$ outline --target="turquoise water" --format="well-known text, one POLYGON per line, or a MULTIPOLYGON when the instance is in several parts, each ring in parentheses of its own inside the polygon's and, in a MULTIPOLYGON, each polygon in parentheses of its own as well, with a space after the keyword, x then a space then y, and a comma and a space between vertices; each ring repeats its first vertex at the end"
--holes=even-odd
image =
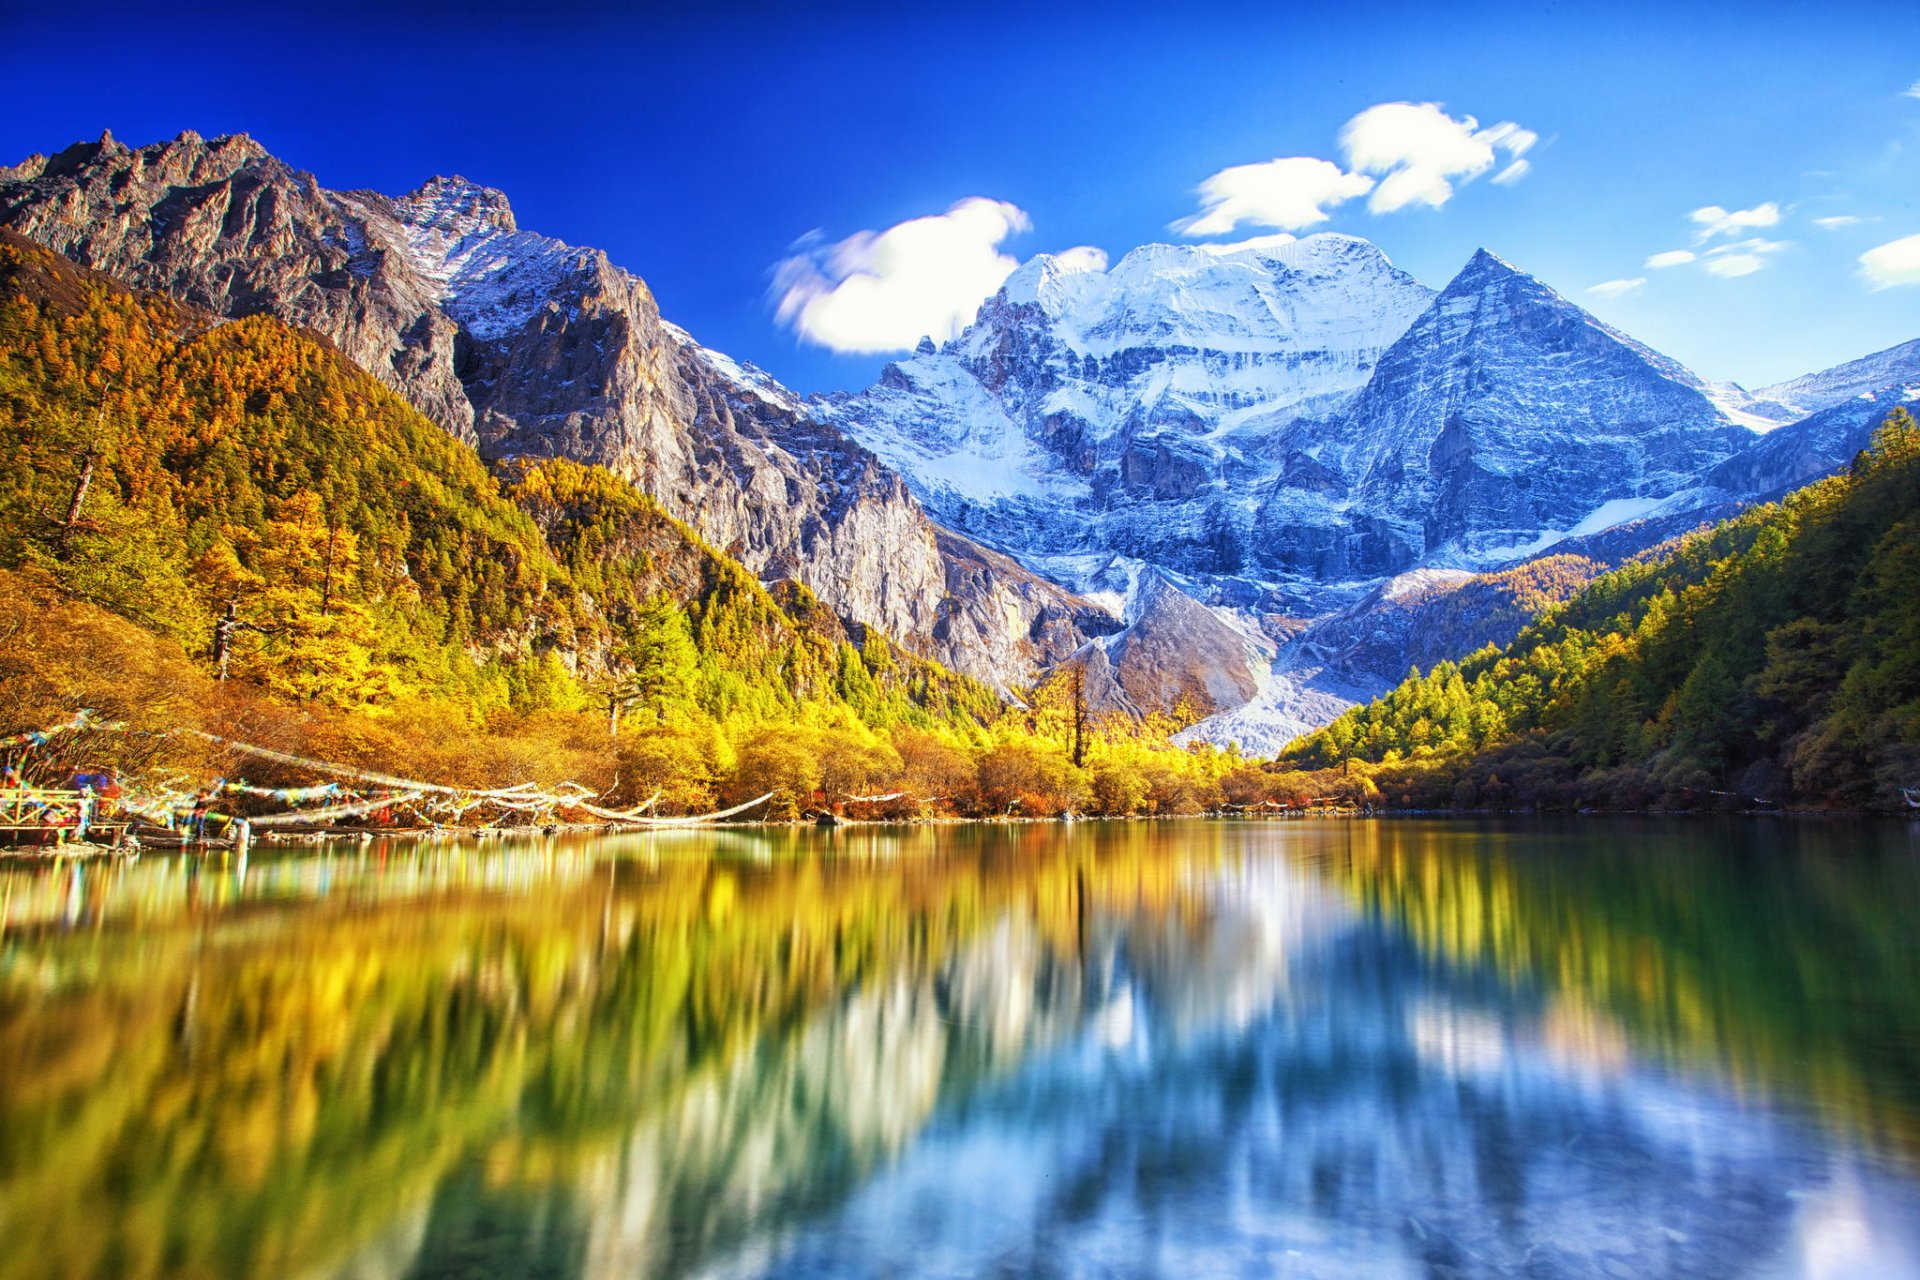
POLYGON ((1899 824, 1599 819, 1574 822, 1188 822, 664 833, 618 838, 309 849, 230 860, 5 866, 0 876, 0 1278, 190 1276, 417 1277, 1055 1275, 1920 1277, 1920 828, 1899 824))

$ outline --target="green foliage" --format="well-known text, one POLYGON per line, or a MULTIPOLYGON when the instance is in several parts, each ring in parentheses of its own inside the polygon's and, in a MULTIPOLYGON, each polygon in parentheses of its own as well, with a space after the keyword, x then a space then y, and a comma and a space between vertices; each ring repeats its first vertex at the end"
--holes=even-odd
POLYGON ((1484 799, 1488 779, 1509 778, 1495 790, 1511 801, 1545 803, 1699 802, 1706 797, 1855 806, 1893 803, 1899 786, 1920 780, 1920 432, 1905 408, 1895 408, 1851 469, 1603 576, 1563 606, 1549 610, 1504 650, 1486 649, 1459 663, 1441 663, 1289 748, 1285 762, 1312 769, 1358 762, 1431 799, 1440 786, 1484 799))
POLYGON ((639 711, 644 721, 792 718, 813 704, 850 705, 868 724, 975 725, 999 713, 993 691, 894 649, 879 633, 848 628, 808 597, 792 608, 613 473, 558 460, 514 468, 503 487, 476 455, 330 349, 264 316, 220 325, 173 303, 123 292, 40 249, 0 242, 0 567, 38 567, 67 593, 177 640, 211 671, 223 656, 231 676, 283 697, 380 715, 416 695, 455 704, 472 721, 499 711, 585 710, 593 692, 639 711), (232 612, 224 642, 215 622, 232 612), (78 520, 65 519, 82 491, 78 520))
MULTIPOLYGON (((50 606, 147 705, 128 713, 143 724, 185 723, 183 707, 216 708, 223 730, 292 751, 460 785, 579 780, 611 803, 691 813, 773 792, 772 817, 852 804, 867 816, 1193 812, 1221 802, 1221 777, 1245 764, 1230 754, 1171 745, 1177 718, 1086 723, 1084 703, 1063 708, 1058 681, 1013 708, 984 684, 951 673, 872 628, 839 618, 799 583, 764 584, 613 473, 558 459, 502 465, 499 474, 334 351, 265 317, 217 325, 178 305, 117 290, 46 252, 0 237, 0 627, 50 606)), ((51 690, 97 688, 35 656, 85 649, 0 645, 0 734, 60 718, 51 690)))

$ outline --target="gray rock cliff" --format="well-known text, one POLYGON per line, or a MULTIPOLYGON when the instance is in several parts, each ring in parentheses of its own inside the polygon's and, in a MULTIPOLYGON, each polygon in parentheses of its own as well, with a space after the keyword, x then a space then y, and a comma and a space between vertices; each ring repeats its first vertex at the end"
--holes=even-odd
POLYGON ((1011 688, 1117 622, 1058 586, 937 526, 894 471, 763 375, 706 349, 662 318, 648 286, 600 253, 519 229, 505 195, 459 178, 436 178, 403 197, 328 190, 243 135, 207 140, 189 132, 168 142, 132 149, 107 136, 0 170, 0 224, 136 287, 176 296, 224 316, 266 313, 318 332, 488 459, 552 455, 603 465, 627 478, 765 580, 797 579, 845 618, 874 625, 954 668, 1011 688))

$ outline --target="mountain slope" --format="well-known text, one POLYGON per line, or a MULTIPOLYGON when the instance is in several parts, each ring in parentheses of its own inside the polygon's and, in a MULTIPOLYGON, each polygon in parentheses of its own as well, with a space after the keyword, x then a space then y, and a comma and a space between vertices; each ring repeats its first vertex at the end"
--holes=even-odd
POLYGON ((1528 803, 1736 802, 1899 805, 1899 790, 1920 776, 1920 533, 1920 430, 1905 409, 1894 409, 1876 433, 1873 449, 1852 468, 1687 540, 1669 554, 1608 574, 1528 628, 1503 651, 1486 650, 1459 664, 1443 663, 1295 745, 1290 762, 1328 768, 1351 759, 1382 765, 1382 786, 1431 801, 1459 796, 1528 803))
POLYGON ((1304 414, 1324 410, 1359 390, 1379 356, 1428 304, 1432 294, 1365 241, 1331 234, 1235 249, 1149 244, 1107 270, 1041 254, 1014 273, 959 338, 888 367, 876 386, 858 395, 820 401, 820 411, 902 470, 939 518, 1038 563, 1048 555, 1113 551, 1186 573, 1235 574, 1248 559, 1244 491, 1274 471, 1273 433, 1304 414))
MULTIPOLYGON (((1198 812, 1217 803, 1220 781, 1243 762, 1166 746, 1161 726, 1102 722, 1075 737, 1085 765, 1069 759, 1057 717, 904 650, 876 628, 846 621, 793 580, 767 586, 611 471, 560 459, 517 459, 492 467, 322 341, 265 315, 227 322, 159 295, 141 295, 0 230, 0 738, 63 724, 84 707, 115 728, 58 735, 24 753, 30 782, 55 785, 81 764, 118 768, 144 800, 238 776, 267 787, 313 783, 311 769, 246 758, 191 735, 201 729, 288 753, 460 788, 530 784, 536 791, 476 810, 448 796, 394 801, 402 816, 466 825, 545 804, 537 792, 575 782, 613 809, 657 802, 661 813, 694 813, 771 797, 760 813, 779 819, 842 797, 872 815, 1198 812)), ((954 538, 955 573, 1001 573, 1001 556, 954 538)))
POLYGON ((1112 620, 1007 561, 950 565, 938 530, 898 478, 862 448, 664 322, 646 285, 600 254, 519 229, 503 194, 457 179, 437 179, 403 197, 329 191, 241 135, 207 142, 193 133, 135 150, 106 137, 0 171, 0 223, 112 276, 230 317, 267 313, 325 335, 355 361, 487 458, 561 457, 608 466, 767 580, 792 576, 844 617, 880 626, 921 651, 1006 686, 1020 683, 1112 620), (955 613, 975 625, 940 628, 955 613))
POLYGON ((1920 386, 1920 338, 1863 357, 1758 390, 1754 395, 1791 406, 1803 414, 1811 414, 1887 388, 1920 386))
MULTIPOLYGON (((1310 456, 1340 479, 1337 487, 1279 491, 1262 512, 1259 525, 1278 543, 1303 516, 1337 510, 1349 541, 1339 569, 1374 575, 1435 563, 1482 567, 1521 557, 1589 521, 1663 499, 1752 438, 1750 429, 1734 425, 1703 382, 1681 366, 1607 327, 1531 277, 1482 249, 1379 363, 1366 387, 1348 408, 1311 437, 1310 456)), ((1281 563, 1300 563, 1283 550, 1281 563)))
POLYGON ((999 701, 982 685, 878 648, 874 667, 848 679, 864 660, 847 631, 780 602, 739 566, 608 471, 552 460, 519 466, 506 492, 477 456, 324 344, 265 315, 229 323, 163 298, 137 295, 9 233, 0 231, 0 568, 22 570, 176 641, 203 664, 287 698, 376 713, 411 698, 455 706, 472 715, 581 699, 581 686, 623 681, 648 643, 675 658, 670 696, 710 715, 798 715, 808 704, 850 708, 873 723, 976 723, 997 713, 999 701))
POLYGON ((1891 407, 1920 400, 1920 386, 1907 382, 1898 382, 1852 396, 1760 438, 1704 475, 1698 494, 1688 496, 1689 503, 1709 501, 1720 495, 1748 501, 1773 497, 1842 468, 1871 443, 1872 435, 1891 407))
MULTIPOLYGON (((1385 687, 1429 652, 1406 596, 1561 550, 1613 561, 1705 518, 1844 462, 1891 384, 1757 439, 1792 410, 1911 367, 1916 343, 1755 394, 1701 380, 1483 250, 1437 295, 1361 239, 1327 234, 1223 246, 1143 246, 1107 269, 1087 254, 1038 257, 1012 274, 960 338, 893 364, 867 392, 807 401, 663 320, 645 284, 599 254, 521 229, 501 192, 441 177, 404 196, 329 191, 245 139, 186 136, 133 151, 108 137, 0 171, 0 222, 119 277, 233 316, 270 314, 316 330, 500 468, 553 457, 606 465, 765 582, 799 582, 840 619, 896 636, 906 648, 1011 690, 1098 640, 1116 705, 1235 713, 1200 733, 1271 743, 1385 687)), ((1516 620, 1491 604, 1497 628, 1438 627, 1462 641, 1506 638, 1516 620)))
MULTIPOLYGON (((1212 740, 1274 745, 1397 680, 1414 655, 1336 639, 1341 633, 1408 633, 1406 607, 1385 584, 1400 574, 1498 569, 1572 540, 1582 545, 1645 516, 1745 447, 1786 411, 1732 388, 1714 385, 1605 325, 1546 286, 1482 250, 1438 296, 1392 266, 1374 246, 1347 236, 1320 235, 1236 250, 1147 245, 1104 272, 1085 261, 1038 257, 1015 272, 958 339, 891 365, 869 391, 819 402, 819 410, 903 471, 934 512, 1084 593, 1116 597, 1115 610, 1131 617, 1137 583, 1174 580, 1201 604, 1228 608, 1278 647, 1250 702, 1196 731, 1212 740)), ((1490 638, 1507 639, 1521 620, 1504 615, 1490 638)), ((1128 646, 1109 640, 1110 656, 1124 661, 1128 646)), ((1607 543, 1638 546, 1628 531, 1607 543)))

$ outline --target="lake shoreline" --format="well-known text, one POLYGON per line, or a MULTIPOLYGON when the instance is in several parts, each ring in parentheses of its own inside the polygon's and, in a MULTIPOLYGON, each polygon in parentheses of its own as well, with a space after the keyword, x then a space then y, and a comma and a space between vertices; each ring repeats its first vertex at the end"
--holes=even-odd
MULTIPOLYGON (((1212 812, 1076 816, 1071 818, 998 815, 983 817, 941 816, 838 820, 829 826, 807 819, 635 825, 601 824, 554 824, 546 827, 347 829, 337 831, 256 834, 252 843, 261 849, 284 850, 304 847, 369 845, 378 842, 495 842, 565 836, 624 836, 654 832, 815 830, 825 832, 851 828, 1070 827, 1081 824, 1196 822, 1261 824, 1295 822, 1340 822, 1389 820, 1690 818, 1694 817, 1920 821, 1920 812, 1862 809, 1691 809, 1376 809, 1372 811, 1316 811, 1263 815, 1212 812)), ((86 843, 0 847, 0 862, 23 863, 92 859, 132 858, 148 854, 233 853, 231 841, 219 839, 193 844, 103 846, 86 843)))

